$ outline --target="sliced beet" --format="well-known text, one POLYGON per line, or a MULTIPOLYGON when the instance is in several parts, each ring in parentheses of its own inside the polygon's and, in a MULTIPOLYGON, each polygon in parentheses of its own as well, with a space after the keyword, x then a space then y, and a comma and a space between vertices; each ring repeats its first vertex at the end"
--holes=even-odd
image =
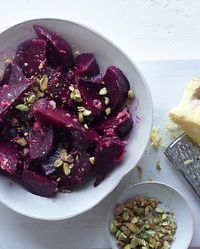
POLYGON ((21 96, 28 90, 30 86, 33 82, 31 81, 27 82, 25 82, 19 83, 15 85, 5 85, 1 88, 0 93, 0 119, 3 120, 3 119, 9 110, 15 105, 17 101, 19 101, 21 96))
POLYGON ((37 117, 38 117, 44 121, 45 122, 49 122, 55 125, 56 126, 65 127, 66 129, 75 130, 83 130, 83 128, 80 124, 76 117, 65 109, 57 109, 59 108, 53 109, 50 104, 51 101, 50 101, 46 99, 39 99, 34 106, 34 111, 37 117))
POLYGON ((74 166, 71 170, 71 172, 68 176, 62 175, 58 185, 61 190, 64 189, 71 189, 76 186, 86 181, 91 174, 92 170, 94 166, 91 163, 89 159, 90 157, 90 155, 83 151, 74 150, 70 153, 72 154, 75 160, 74 162, 74 166))
POLYGON ((95 58, 93 54, 91 53, 84 53, 82 54, 81 54, 75 58, 75 69, 76 73, 83 77, 89 77, 97 75, 100 72, 99 67, 95 58))
POLYGON ((120 109, 125 103, 128 97, 128 92, 130 89, 130 85, 128 80, 121 70, 118 68, 114 66, 109 66, 111 67, 108 67, 106 72, 103 78, 103 82, 104 82, 107 89, 109 100, 110 98, 110 102, 109 105, 112 111, 113 112, 114 112, 120 109))
POLYGON ((66 70, 73 67, 74 61, 71 47, 68 42, 63 39, 62 37, 51 31, 42 26, 36 25, 34 25, 35 32, 37 33, 38 37, 44 39, 47 43, 47 56, 48 64, 56 68, 57 67, 61 67, 66 70))
POLYGON ((38 174, 35 172, 31 171, 27 169, 24 169, 22 173, 21 181, 25 188, 35 195, 43 196, 44 197, 49 197, 53 195, 57 192, 57 182, 54 181, 38 174))
POLYGON ((27 79, 18 66, 14 64, 9 64, 6 68, 4 72, 4 75, 2 81, 2 85, 7 84, 11 85, 13 84, 17 84, 22 82, 26 83, 24 82, 29 82, 29 79, 27 79))
POLYGON ((133 120, 128 108, 124 108, 122 111, 107 118, 108 119, 103 120, 95 126, 95 129, 101 134, 106 134, 108 133, 110 129, 114 129, 114 132, 120 137, 124 137, 129 134, 133 127, 133 120))
POLYGON ((102 112, 105 108, 105 104, 104 97, 100 95, 99 94, 100 89, 104 87, 104 85, 103 84, 87 80, 81 79, 79 79, 78 84, 78 88, 81 94, 81 96, 83 100, 82 104, 86 109, 91 111, 93 116, 100 116, 102 112))
POLYGON ((0 168, 5 172, 11 174, 9 175, 13 175, 16 173, 18 164, 19 162, 19 157, 18 153, 16 149, 10 142, 3 140, 1 140, 0 143, 0 168))
POLYGON ((44 126, 41 122, 37 121, 36 121, 33 126, 29 133, 29 153, 30 159, 34 159, 45 158, 51 151, 53 147, 53 137, 54 139, 53 133, 53 129, 49 126, 44 126))
POLYGON ((118 138, 113 136, 114 137, 106 137, 102 138, 100 142, 99 142, 95 151, 95 161, 96 179, 94 185, 95 187, 99 185, 101 182, 108 174, 112 170, 122 161, 124 156, 126 143, 118 138))
POLYGON ((68 111, 62 108, 58 109, 59 108, 54 109, 51 105, 51 101, 47 99, 42 99, 42 98, 38 100, 34 106, 34 110, 35 116, 39 118, 45 122, 48 123, 48 122, 52 124, 56 127, 62 127, 71 132, 74 131, 78 131, 85 136, 92 140, 97 141, 101 138, 100 137, 96 131, 91 128, 89 129, 84 129, 76 117, 68 111))
POLYGON ((76 107, 76 104, 70 97, 71 90, 70 92, 69 87, 73 82, 74 84, 75 79, 72 77, 75 75, 71 75, 64 73, 62 70, 58 69, 60 70, 55 70, 51 72, 48 89, 48 93, 50 97, 51 98, 56 101, 57 104, 60 105, 67 106, 69 109, 74 111, 76 107))
POLYGON ((35 39, 30 39, 25 41, 18 45, 14 59, 14 61, 22 70, 26 77, 29 77, 43 74, 46 66, 46 41, 42 39, 37 39, 33 38, 35 39))

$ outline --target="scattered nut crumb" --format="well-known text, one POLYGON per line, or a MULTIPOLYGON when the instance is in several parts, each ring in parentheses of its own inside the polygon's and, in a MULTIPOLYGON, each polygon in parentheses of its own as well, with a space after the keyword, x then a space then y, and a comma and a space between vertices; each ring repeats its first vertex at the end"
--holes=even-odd
POLYGON ((154 127, 151 132, 151 137, 150 135, 151 139, 151 145, 154 149, 158 149, 160 146, 161 137, 160 135, 160 131, 158 127, 154 127))

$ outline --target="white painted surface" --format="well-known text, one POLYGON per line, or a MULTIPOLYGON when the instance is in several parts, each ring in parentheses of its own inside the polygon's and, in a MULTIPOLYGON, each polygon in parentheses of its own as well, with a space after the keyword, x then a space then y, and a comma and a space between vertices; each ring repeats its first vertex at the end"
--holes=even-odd
MULTIPOLYGON (((164 128, 167 121, 166 112, 178 101, 187 82, 193 76, 200 76, 200 22, 199 12, 200 6, 200 0, 98 0, 65 0, 53 1, 25 0, 5 1, 1 0, 0 31, 19 22, 29 19, 43 17, 53 17, 67 19, 79 22, 94 28, 112 40, 135 60, 187 60, 194 59, 198 61, 163 61, 139 63, 140 68, 144 73, 151 89, 154 101, 155 113, 155 124, 159 124, 164 132, 164 128)), ((200 247, 200 203, 187 184, 181 179, 179 174, 173 169, 163 155, 159 156, 160 152, 153 153, 148 150, 141 161, 143 168, 142 179, 139 179, 136 171, 129 174, 114 192, 99 205, 83 215, 66 221, 52 222, 40 222, 17 214, 0 205, 0 249, 45 249, 108 248, 105 229, 105 221, 107 212, 111 203, 123 189, 133 183, 150 178, 159 180, 170 184, 180 190, 190 203, 196 218, 196 230, 191 246, 200 247), (155 169, 156 160, 160 156, 162 169, 159 174, 155 169)))

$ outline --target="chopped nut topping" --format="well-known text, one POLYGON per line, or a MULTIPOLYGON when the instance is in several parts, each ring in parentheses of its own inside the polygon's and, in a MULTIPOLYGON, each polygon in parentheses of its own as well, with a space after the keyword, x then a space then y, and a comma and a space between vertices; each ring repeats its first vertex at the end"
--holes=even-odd
POLYGON ((21 111, 27 112, 28 111, 29 111, 28 105, 27 107, 25 104, 19 104, 15 106, 15 108, 21 111))
POLYGON ((63 166, 63 170, 65 175, 67 176, 71 173, 71 169, 69 168, 69 164, 68 163, 64 163, 63 166))
POLYGON ((20 145, 20 146, 24 146, 23 147, 27 145, 27 140, 23 137, 19 138, 16 140, 16 143, 20 145))
POLYGON ((48 86, 48 76, 47 75, 43 75, 43 76, 39 81, 39 86, 41 91, 43 92, 47 90, 48 86))
POLYGON ((104 97, 105 103, 107 106, 110 102, 110 99, 108 97, 104 97))
POLYGON ((95 157, 90 157, 89 160, 91 163, 91 164, 95 164, 95 157))
POLYGON ((62 166, 63 165, 63 161, 61 159, 57 159, 56 161, 55 159, 54 165, 56 168, 62 166))
POLYGON ((128 93, 128 98, 130 99, 134 99, 135 98, 135 94, 134 94, 133 90, 129 90, 128 93))
POLYGON ((111 112, 111 108, 109 107, 105 109, 106 116, 107 114, 108 116, 111 112))
POLYGON ((99 94, 102 95, 106 95, 107 94, 107 90, 106 87, 104 87, 100 89, 99 94))

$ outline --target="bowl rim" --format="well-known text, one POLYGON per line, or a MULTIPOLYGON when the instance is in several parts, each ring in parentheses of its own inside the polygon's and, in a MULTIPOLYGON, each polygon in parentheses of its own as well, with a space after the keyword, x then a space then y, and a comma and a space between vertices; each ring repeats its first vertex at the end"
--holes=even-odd
POLYGON ((50 220, 48 221, 62 220, 74 217, 82 214, 88 211, 94 207, 96 206, 110 194, 119 184, 124 177, 136 166, 138 162, 141 158, 147 146, 149 140, 152 127, 153 123, 153 102, 150 90, 145 78, 132 59, 120 48, 111 40, 103 35, 102 33, 84 24, 78 22, 65 19, 55 18, 33 18, 35 19, 30 19, 23 21, 11 26, 7 27, 4 31, 0 32, 0 36, 4 33, 8 31, 8 30, 30 22, 49 21, 55 21, 66 22, 70 24, 78 26, 94 34, 108 43, 113 47, 115 48, 117 52, 121 53, 130 62, 137 72, 138 75, 143 83, 144 88, 146 92, 147 97, 149 104, 149 118, 150 116, 149 124, 149 128, 147 131, 148 135, 144 141, 143 147, 141 150, 140 154, 138 155, 138 159, 133 167, 124 172, 124 175, 122 175, 109 191, 97 201, 96 201, 91 205, 87 207, 81 211, 75 214, 68 215, 57 217, 50 218, 48 217, 43 217, 36 215, 30 215, 30 214, 20 210, 11 205, 6 202, 3 202, 0 200, 1 203, 6 206, 10 209, 18 213, 28 217, 40 220, 50 220))
POLYGON ((111 239, 112 235, 110 234, 109 227, 109 223, 110 217, 112 213, 115 206, 121 198, 125 195, 132 189, 133 189, 138 186, 145 185, 153 184, 154 185, 161 185, 165 187, 174 191, 185 203, 188 208, 191 219, 192 224, 191 229, 192 227, 190 238, 188 239, 188 243, 184 246, 186 247, 181 249, 185 249, 189 248, 189 246, 193 238, 194 234, 195 226, 195 222, 194 215, 190 206, 186 199, 179 190, 178 190, 174 187, 166 183, 165 183, 158 181, 143 181, 138 183, 137 183, 130 186, 120 193, 116 199, 115 198, 115 203, 114 203, 111 205, 107 214, 106 221, 106 231, 108 242, 112 249, 116 249, 117 247, 116 248, 112 247, 111 239))

